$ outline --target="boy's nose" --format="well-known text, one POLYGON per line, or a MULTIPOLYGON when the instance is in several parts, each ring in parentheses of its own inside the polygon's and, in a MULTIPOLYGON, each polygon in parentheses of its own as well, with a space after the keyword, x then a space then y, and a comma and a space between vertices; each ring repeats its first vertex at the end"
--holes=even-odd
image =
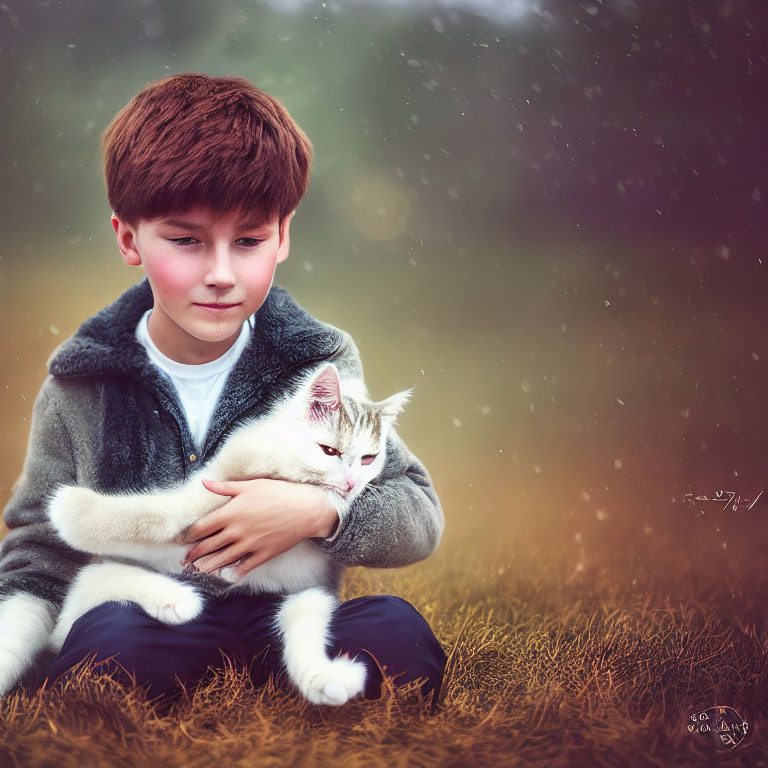
POLYGON ((231 258, 227 250, 219 248, 215 250, 213 254, 208 273, 205 279, 206 284, 221 287, 232 287, 235 283, 235 277, 232 269, 231 258))

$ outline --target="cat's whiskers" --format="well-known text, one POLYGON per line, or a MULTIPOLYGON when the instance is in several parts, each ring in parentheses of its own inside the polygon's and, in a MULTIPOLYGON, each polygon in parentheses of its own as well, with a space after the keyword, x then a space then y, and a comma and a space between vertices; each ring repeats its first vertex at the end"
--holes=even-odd
POLYGON ((376 485, 369 483, 363 489, 361 493, 366 493, 372 496, 384 497, 384 492, 381 488, 376 485))

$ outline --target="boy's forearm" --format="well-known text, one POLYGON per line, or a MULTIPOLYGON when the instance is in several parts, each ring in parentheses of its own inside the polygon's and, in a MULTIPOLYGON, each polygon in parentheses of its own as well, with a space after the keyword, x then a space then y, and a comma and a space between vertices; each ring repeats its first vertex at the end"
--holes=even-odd
POLYGON ((345 566, 396 567, 412 564, 431 555, 437 547, 443 530, 443 517, 441 507, 428 474, 422 464, 408 450, 400 438, 393 433, 387 448, 387 460, 381 474, 360 496, 342 516, 337 533, 328 541, 319 541, 318 546, 345 566))
POLYGON ((327 494, 324 494, 316 513, 316 518, 317 532, 313 535, 318 538, 327 539, 333 538, 338 529, 340 521, 339 513, 337 507, 332 501, 327 494))
POLYGON ((0 544, 0 596, 8 596, 21 591, 36 595, 56 605, 60 603, 72 577, 82 565, 87 557, 67 547, 55 533, 47 518, 47 504, 50 491, 61 484, 75 482, 76 475, 70 442, 47 383, 36 400, 33 412, 29 446, 23 471, 4 512, 5 523, 11 531, 0 544))

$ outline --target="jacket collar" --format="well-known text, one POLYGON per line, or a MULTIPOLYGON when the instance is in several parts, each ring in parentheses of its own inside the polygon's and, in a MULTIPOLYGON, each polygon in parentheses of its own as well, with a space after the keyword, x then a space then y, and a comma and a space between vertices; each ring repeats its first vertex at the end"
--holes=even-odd
POLYGON ((151 289, 146 279, 140 283, 131 287, 115 301, 84 322, 75 333, 54 351, 48 363, 49 371, 53 376, 60 377, 119 374, 128 374, 141 371, 149 362, 142 346, 136 341, 135 334, 136 325, 143 313, 153 305, 151 289))
MULTIPOLYGON (((202 450, 201 459, 211 455, 232 426, 245 416, 266 412, 274 398, 282 396, 305 367, 331 357, 342 345, 341 331, 314 319, 296 303, 285 289, 274 285, 256 314, 251 339, 229 376, 209 426, 202 450)), ((129 289, 114 302, 83 323, 76 333, 56 350, 49 361, 49 372, 56 377, 127 375, 155 394, 177 421, 183 442, 191 445, 192 439, 175 390, 150 362, 143 346, 135 338, 135 328, 142 314, 154 304, 151 289, 146 279, 129 289)))
MULTIPOLYGON (((140 317, 154 304, 151 289, 146 279, 131 287, 114 302, 83 323, 76 333, 55 350, 49 361, 49 372, 56 377, 114 375, 127 375, 140 379, 145 378, 149 361, 145 351, 135 338, 135 330, 140 317)), ((274 285, 256 315, 251 339, 235 369, 247 369, 253 376, 254 364, 265 378, 272 381, 283 371, 316 360, 324 359, 334 353, 341 344, 341 336, 338 330, 315 319, 296 303, 285 289, 274 285)))

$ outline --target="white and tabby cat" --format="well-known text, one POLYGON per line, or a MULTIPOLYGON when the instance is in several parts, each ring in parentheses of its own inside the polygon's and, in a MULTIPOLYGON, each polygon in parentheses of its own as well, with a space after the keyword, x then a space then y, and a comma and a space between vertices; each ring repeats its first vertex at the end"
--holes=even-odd
MULTIPOLYGON (((156 491, 109 495, 74 486, 59 487, 49 503, 49 518, 63 540, 73 547, 95 555, 125 558, 154 567, 156 571, 117 562, 98 562, 84 568, 71 585, 50 643, 58 651, 75 620, 93 607, 111 600, 134 601, 150 615, 167 624, 180 624, 195 618, 203 608, 203 601, 193 586, 158 572, 180 573, 188 547, 180 543, 182 532, 207 513, 223 505, 229 498, 210 492, 201 484, 200 476, 223 481, 267 477, 322 486, 343 517, 345 508, 382 469, 388 430, 410 397, 408 390, 377 403, 343 393, 336 368, 330 363, 310 376, 294 395, 279 402, 268 414, 240 425, 227 439, 214 459, 182 485, 156 491)), ((308 539, 238 578, 231 567, 220 570, 221 578, 253 591, 286 594, 275 621, 283 639, 283 658, 288 675, 306 699, 314 703, 341 705, 364 690, 365 666, 345 657, 329 659, 325 650, 330 622, 336 599, 328 589, 333 582, 331 559, 308 539)))

